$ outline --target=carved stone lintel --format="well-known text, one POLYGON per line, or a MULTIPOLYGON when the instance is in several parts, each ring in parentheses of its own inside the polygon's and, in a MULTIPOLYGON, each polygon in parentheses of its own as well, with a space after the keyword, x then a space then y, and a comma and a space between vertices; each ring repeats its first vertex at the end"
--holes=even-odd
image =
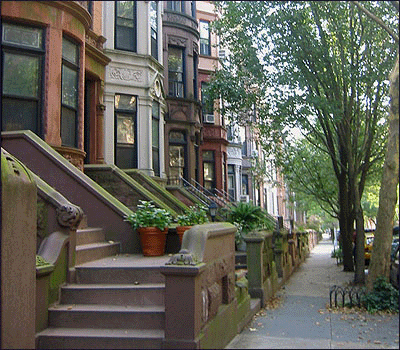
POLYGON ((110 68, 110 71, 109 76, 113 79, 121 80, 126 81, 130 81, 143 82, 143 72, 144 71, 125 68, 121 68, 113 67, 114 68, 110 68))
POLYGON ((81 208, 77 206, 71 204, 69 205, 66 204, 61 206, 56 210, 57 214, 57 220, 60 225, 64 227, 68 227, 72 229, 76 229, 78 226, 83 217, 83 212, 81 208))
POLYGON ((193 266, 197 265, 197 261, 196 260, 191 253, 187 250, 183 249, 179 253, 172 256, 166 264, 167 265, 189 265, 193 266))

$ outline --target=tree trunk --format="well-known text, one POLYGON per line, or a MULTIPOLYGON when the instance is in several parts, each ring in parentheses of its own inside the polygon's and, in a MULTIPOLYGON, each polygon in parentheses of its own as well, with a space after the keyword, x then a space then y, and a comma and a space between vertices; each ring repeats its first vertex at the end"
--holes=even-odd
POLYGON ((390 253, 393 229, 393 220, 395 208, 397 201, 397 188, 399 181, 399 55, 396 62, 390 77, 390 94, 391 100, 389 112, 389 127, 387 151, 383 171, 379 199, 379 206, 377 218, 377 225, 367 281, 367 288, 371 290, 377 277, 382 276, 389 277, 390 259, 390 253))
POLYGON ((340 234, 342 246, 343 258, 343 270, 354 272, 354 266, 352 250, 352 238, 354 222, 354 219, 351 214, 351 204, 350 206, 348 187, 346 179, 346 175, 342 173, 339 179, 339 202, 340 206, 339 218, 340 234))
POLYGON ((355 186, 355 203, 354 203, 356 210, 356 231, 355 254, 355 275, 354 282, 356 283, 365 284, 365 261, 364 244, 365 238, 363 213, 360 201, 360 197, 358 189, 358 186, 355 186))

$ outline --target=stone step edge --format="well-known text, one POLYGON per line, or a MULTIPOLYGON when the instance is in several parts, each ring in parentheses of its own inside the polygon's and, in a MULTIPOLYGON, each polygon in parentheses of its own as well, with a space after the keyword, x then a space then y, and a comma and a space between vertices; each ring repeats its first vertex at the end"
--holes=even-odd
POLYGON ((165 313, 165 305, 124 305, 122 306, 118 305, 96 304, 55 304, 47 309, 51 312, 62 312, 66 311, 71 312, 114 312, 118 313, 122 312, 143 313, 165 313))
POLYGON ((38 336, 48 336, 77 337, 89 337, 112 338, 135 338, 139 339, 150 338, 164 338, 164 329, 128 329, 106 328, 71 328, 53 327, 49 327, 40 332, 35 335, 38 336))

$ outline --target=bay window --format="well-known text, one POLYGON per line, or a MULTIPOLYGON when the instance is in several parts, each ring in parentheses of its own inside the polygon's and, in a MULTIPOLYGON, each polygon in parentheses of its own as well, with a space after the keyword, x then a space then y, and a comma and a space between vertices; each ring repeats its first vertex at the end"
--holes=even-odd
POLYGON ((77 147, 77 137, 78 115, 78 97, 79 75, 79 45, 75 43, 71 40, 63 37, 62 46, 62 74, 61 109, 61 140, 63 146, 73 147, 77 147))
POLYGON ((2 26, 2 96, 2 130, 6 131, 23 130, 28 129, 41 136, 41 114, 42 84, 44 53, 44 32, 42 28, 33 27, 7 23, 3 23, 2 26))

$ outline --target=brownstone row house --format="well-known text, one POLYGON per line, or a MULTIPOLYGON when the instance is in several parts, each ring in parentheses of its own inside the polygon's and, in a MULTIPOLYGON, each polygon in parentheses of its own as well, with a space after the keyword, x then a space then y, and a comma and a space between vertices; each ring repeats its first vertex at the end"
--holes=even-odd
POLYGON ((136 168, 152 176, 156 176, 173 182, 182 177, 190 182, 194 180, 208 189, 226 190, 226 131, 223 120, 212 110, 202 108, 202 91, 218 61, 215 35, 210 35, 209 24, 215 17, 210 2, 200 2, 197 10, 195 1, 116 1, 67 1, 19 2, 9 1, 2 4, 2 20, 3 86, 2 131, 30 129, 82 170, 84 164, 114 164, 123 169, 136 168))

